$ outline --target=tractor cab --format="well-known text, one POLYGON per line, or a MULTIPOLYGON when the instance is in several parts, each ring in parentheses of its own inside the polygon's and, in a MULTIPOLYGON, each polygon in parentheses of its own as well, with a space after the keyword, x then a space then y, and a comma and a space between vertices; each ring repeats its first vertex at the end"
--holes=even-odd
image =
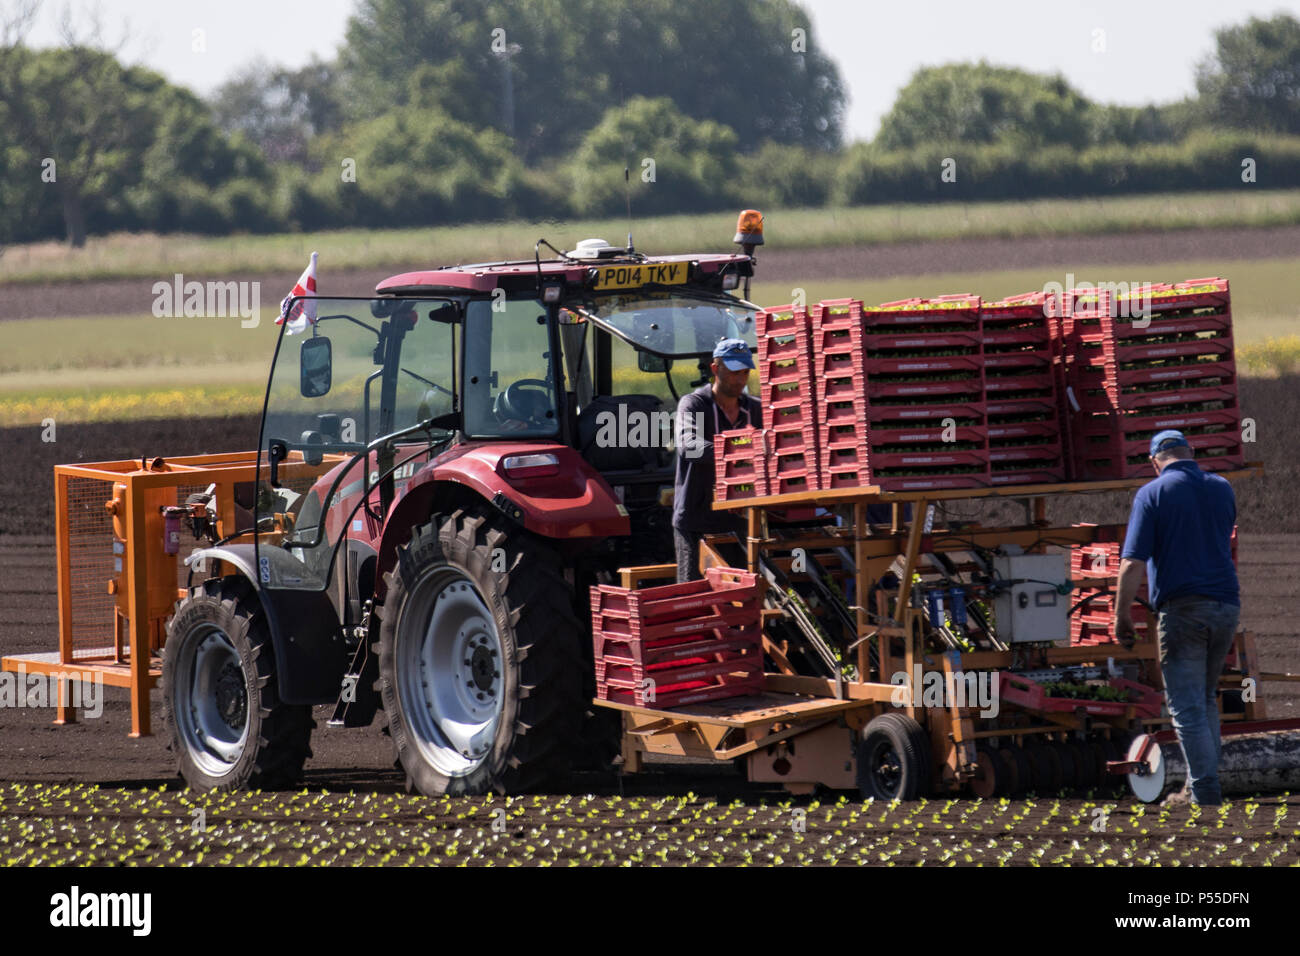
POLYGON ((753 235, 737 233, 745 253, 650 257, 594 239, 542 260, 539 243, 531 260, 464 265, 392 276, 367 298, 304 297, 304 327, 285 325, 276 345, 262 419, 255 481, 236 492, 237 532, 194 552, 192 568, 211 559, 229 571, 190 593, 168 632, 173 667, 164 677, 168 719, 187 780, 204 788, 271 780, 260 760, 300 769, 313 704, 335 704, 334 724, 361 727, 383 709, 411 785, 426 793, 518 791, 560 772, 570 748, 531 749, 526 740, 607 740, 609 728, 582 715, 595 690, 584 598, 591 584, 609 582, 619 566, 670 560, 676 403, 706 381, 713 347, 724 337, 755 342, 755 307, 736 293, 753 274, 753 235), (238 671, 250 687, 273 687, 258 708, 225 692, 238 671), (294 729, 261 745, 260 711, 271 724, 294 729), (221 651, 220 680, 208 662, 221 651), (274 662, 257 650, 269 641, 274 662))

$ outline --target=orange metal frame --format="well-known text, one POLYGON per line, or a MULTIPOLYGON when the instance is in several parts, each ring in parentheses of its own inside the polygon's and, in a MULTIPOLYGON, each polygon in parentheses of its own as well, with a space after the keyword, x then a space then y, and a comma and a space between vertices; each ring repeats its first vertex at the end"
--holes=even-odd
MULTIPOLYGON (((61 676, 56 725, 76 721, 68 692, 70 680, 101 680, 105 685, 129 688, 131 703, 131 737, 151 735, 150 690, 161 680, 161 640, 151 647, 149 585, 160 586, 161 582, 149 580, 151 548, 161 547, 161 533, 155 545, 145 527, 152 517, 146 503, 149 493, 185 485, 216 484, 217 531, 221 537, 236 531, 234 485, 256 480, 258 456, 256 451, 179 457, 152 461, 131 460, 55 466, 56 522, 56 559, 59 612, 59 646, 57 656, 49 654, 6 655, 0 659, 0 670, 61 676), (121 513, 116 516, 126 533, 121 580, 126 590, 125 612, 129 651, 125 664, 118 655, 111 659, 74 659, 70 523, 68 511, 69 479, 81 477, 125 486, 121 513)), ((316 476, 343 460, 343 456, 327 455, 321 465, 308 465, 296 451, 279 468, 285 479, 316 476)), ((112 505, 111 493, 104 505, 112 505)))

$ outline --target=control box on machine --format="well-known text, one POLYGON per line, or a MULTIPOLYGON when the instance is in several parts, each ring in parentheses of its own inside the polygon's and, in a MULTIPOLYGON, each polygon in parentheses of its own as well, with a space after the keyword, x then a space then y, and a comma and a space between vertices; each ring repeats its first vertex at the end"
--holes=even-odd
POLYGON ((999 639, 1011 643, 1061 641, 1068 642, 1070 635, 1069 622, 1070 594, 1061 594, 1058 587, 1069 578, 1066 554, 997 555, 992 562, 997 579, 1012 583, 994 597, 993 606, 999 639))

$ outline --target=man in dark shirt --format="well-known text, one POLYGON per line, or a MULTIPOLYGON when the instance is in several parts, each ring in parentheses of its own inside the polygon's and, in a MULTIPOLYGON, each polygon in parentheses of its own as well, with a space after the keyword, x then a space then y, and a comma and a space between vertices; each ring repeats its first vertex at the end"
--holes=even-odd
POLYGON ((1216 693, 1220 674, 1238 624, 1240 608, 1238 582, 1230 551, 1230 540, 1236 517, 1235 496, 1228 480, 1201 470, 1183 433, 1169 429, 1152 436, 1150 455, 1158 477, 1141 488, 1136 495, 1122 554, 1114 623, 1115 637, 1128 648, 1135 642, 1130 610, 1142 578, 1144 561, 1149 573, 1151 603, 1157 608, 1159 652, 1169 711, 1188 764, 1189 788, 1168 798, 1167 803, 1219 804, 1222 800, 1218 771, 1221 743, 1216 693))
POLYGON ((673 523, 679 583, 699 579, 699 543, 701 535, 710 533, 743 532, 742 522, 734 516, 712 512, 715 478, 713 438, 720 431, 763 426, 760 402, 745 391, 750 372, 755 368, 749 348, 742 339, 725 339, 714 348, 711 369, 714 381, 684 396, 677 407, 677 457, 674 494, 673 523))

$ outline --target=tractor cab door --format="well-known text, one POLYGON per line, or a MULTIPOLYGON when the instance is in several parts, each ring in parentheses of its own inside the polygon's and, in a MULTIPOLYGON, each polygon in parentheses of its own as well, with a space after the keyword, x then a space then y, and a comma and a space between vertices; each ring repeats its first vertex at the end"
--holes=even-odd
POLYGON ((347 299, 321 297, 302 301, 314 307, 315 317, 299 332, 285 325, 278 343, 263 414, 258 479, 250 517, 258 533, 255 540, 258 585, 271 603, 290 592, 329 592, 340 623, 358 606, 356 587, 361 566, 375 551, 386 510, 391 505, 395 478, 408 474, 447 444, 459 428, 460 404, 457 397, 459 304, 449 298, 347 299))

